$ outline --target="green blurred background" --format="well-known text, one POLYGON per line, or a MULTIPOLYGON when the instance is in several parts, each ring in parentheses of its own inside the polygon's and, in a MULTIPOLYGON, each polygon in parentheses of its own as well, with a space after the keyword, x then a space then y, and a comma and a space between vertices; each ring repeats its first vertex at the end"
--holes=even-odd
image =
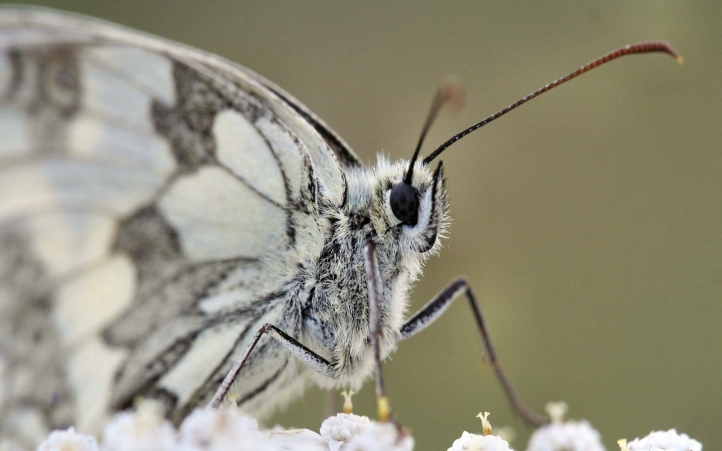
MULTIPOLYGON (((467 274, 482 301, 501 361, 528 405, 540 411, 548 400, 568 401, 572 418, 587 418, 600 430, 609 450, 617 449, 616 440, 674 427, 702 441, 706 449, 720 449, 722 415, 722 2, 637 1, 633 2, 350 2, 130 1, 47 1, 44 5, 97 16, 211 51, 243 64, 284 87, 334 127, 367 163, 381 150, 394 158, 409 157, 438 81, 450 73, 461 79, 468 98, 461 114, 444 113, 430 134, 426 151, 453 133, 608 50, 638 40, 659 39, 671 41, 686 59, 681 67, 665 55, 628 56, 546 95, 458 143, 444 155, 452 203, 453 225, 440 257, 432 258, 411 297, 416 310, 456 275, 467 274)), ((395 415, 415 434, 418 450, 443 450, 464 430, 480 433, 477 413, 488 409, 493 426, 512 425, 518 434, 513 447, 524 450, 529 430, 512 414, 489 367, 481 363, 481 345, 466 303, 459 302, 433 327, 402 345, 384 369, 395 415)), ((324 393, 314 388, 273 421, 317 430, 323 417, 324 393)), ((369 382, 355 399, 355 413, 374 415, 373 388, 369 382)))

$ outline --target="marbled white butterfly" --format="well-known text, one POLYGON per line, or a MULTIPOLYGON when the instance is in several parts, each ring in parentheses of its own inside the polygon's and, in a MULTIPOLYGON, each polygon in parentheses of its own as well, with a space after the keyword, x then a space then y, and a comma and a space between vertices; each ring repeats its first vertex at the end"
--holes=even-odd
MULTIPOLYGON (((456 279, 414 316, 403 318, 410 286, 419 276, 425 260, 436 252, 447 225, 448 201, 441 162, 433 169, 430 162, 456 140, 535 96, 598 65, 622 55, 654 51, 677 54, 665 43, 646 43, 622 48, 551 84, 452 138, 424 159, 418 158, 424 134, 411 161, 390 162, 381 156, 374 167, 364 167, 345 142, 309 110, 277 86, 240 66, 204 52, 96 20, 39 9, 5 8, 0 10, 0 382, 0 436, 35 444, 49 429, 73 425, 84 431, 98 431, 110 412, 128 407, 138 395, 161 400, 168 416, 178 422, 195 406, 219 403, 230 389, 243 409, 262 416, 301 392, 309 379, 324 388, 357 387, 401 341, 428 326, 462 293, 468 298, 482 335, 486 335, 480 310, 465 279, 456 279)), ((486 340, 488 355, 517 410, 534 419, 515 398, 486 340)), ((428 127, 449 93, 441 90, 424 129, 428 127)))

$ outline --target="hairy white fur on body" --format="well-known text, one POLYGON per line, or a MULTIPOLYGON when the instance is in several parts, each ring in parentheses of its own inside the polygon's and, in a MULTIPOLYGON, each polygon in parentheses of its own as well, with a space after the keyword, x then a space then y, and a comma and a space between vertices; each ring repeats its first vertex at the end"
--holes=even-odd
POLYGON ((396 348, 408 301, 408 292, 413 282, 419 277, 425 260, 440 249, 440 240, 448 225, 448 201, 441 170, 435 174, 420 162, 416 164, 412 182, 420 198, 417 224, 413 226, 403 224, 393 215, 389 203, 389 194, 392 187, 402 181, 410 163, 404 160, 391 163, 382 155, 375 166, 370 168, 359 167, 346 173, 348 194, 345 205, 325 205, 320 201, 319 217, 329 223, 323 251, 315 263, 315 280, 306 281, 313 285, 313 294, 304 310, 302 342, 317 353, 331 361, 336 369, 336 380, 308 371, 312 379, 322 387, 331 388, 347 387, 358 388, 373 370, 373 356, 370 344, 367 281, 363 253, 363 245, 370 240, 375 242, 384 293, 379 306, 381 326, 381 351, 384 358, 396 348))

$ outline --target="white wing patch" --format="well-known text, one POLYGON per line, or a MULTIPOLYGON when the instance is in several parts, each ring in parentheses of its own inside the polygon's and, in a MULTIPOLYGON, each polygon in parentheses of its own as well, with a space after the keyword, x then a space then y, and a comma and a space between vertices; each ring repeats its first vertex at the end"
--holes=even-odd
POLYGON ((105 47, 88 48, 84 54, 84 58, 101 64, 121 74, 127 82, 132 83, 142 91, 152 94, 156 100, 160 100, 169 105, 175 104, 175 89, 172 76, 172 64, 168 58, 158 53, 132 47, 105 47))
POLYGON ((52 205, 56 198, 51 186, 38 168, 26 164, 26 167, 14 167, 0 171, 0 221, 11 220, 33 210, 33 207, 52 205))
POLYGON ((276 152, 284 167, 284 172, 288 180, 290 192, 294 198, 298 196, 302 189, 301 185, 305 182, 308 175, 304 167, 298 148, 301 144, 294 142, 289 133, 281 128, 278 123, 273 122, 265 117, 261 117, 255 124, 263 134, 276 152))
POLYGON ((283 175, 273 154, 264 138, 252 124, 241 114, 233 110, 225 110, 217 114, 214 122, 213 129, 216 141, 216 151, 218 159, 234 173, 240 177, 255 189, 280 205, 286 205, 286 195, 283 175))
MULTIPOLYGON (((244 288, 228 291, 218 293, 218 294, 201 299, 198 303, 198 308, 203 312, 209 315, 239 307, 246 305, 251 301, 258 299, 257 292, 244 287, 244 288)), ((258 271, 251 270, 259 276, 258 271)))
POLYGON ((7 53, 2 52, 4 53, 0 53, 0 95, 4 94, 8 89, 10 85, 12 78, 12 74, 11 65, 7 53))
POLYGON ((0 135, 3 139, 0 139, 0 160, 7 157, 11 157, 29 153, 31 149, 30 132, 29 122, 25 116, 16 110, 3 107, 0 111, 0 135))
POLYGON ((179 178, 159 202, 160 209, 178 234, 185 254, 193 260, 204 260, 221 259, 242 256, 253 257, 278 251, 287 243, 286 230, 287 215, 284 210, 270 202, 223 169, 209 166, 201 169, 196 173, 179 178))
POLYGON ((56 209, 61 206, 72 208, 93 209, 116 215, 127 215, 141 205, 150 201, 165 181, 156 174, 145 171, 138 171, 131 167, 123 167, 96 160, 71 160, 63 158, 53 158, 42 162, 20 165, 0 171, 0 221, 20 216, 56 209))
POLYGON ((87 343, 70 358, 68 366, 68 377, 76 396, 77 414, 77 420, 76 427, 81 431, 89 432, 101 430, 107 419, 107 406, 110 400, 115 372, 128 353, 124 350, 111 348, 104 344, 98 337, 87 343))
POLYGON ((75 345, 84 338, 98 333, 131 304, 135 294, 136 284, 134 266, 126 256, 118 255, 95 269, 68 283, 58 291, 54 312, 56 325, 66 346, 71 347, 75 345))
POLYGON ((159 385, 179 395, 178 402, 185 405, 198 388, 201 382, 206 380, 214 371, 219 363, 223 361, 229 352, 234 348, 235 342, 247 324, 240 322, 218 324, 203 331, 195 340, 189 351, 161 379, 159 385))
POLYGON ((311 139, 311 133, 316 134, 316 132, 311 130, 309 124, 304 124, 308 130, 303 130, 299 132, 299 137, 302 142, 308 143, 307 148, 314 165, 316 175, 320 180, 324 182, 321 186, 326 195, 335 203, 340 206, 343 202, 345 187, 345 182, 339 165, 334 154, 327 145, 320 143, 318 139, 311 139))
POLYGON ((69 154, 79 159, 95 159, 115 166, 130 167, 136 171, 155 174, 159 179, 163 180, 174 172, 177 166, 168 142, 156 134, 149 132, 145 133, 102 120, 91 114, 87 113, 79 115, 69 126, 69 154))
POLYGON ((165 101, 169 104, 174 103, 174 89, 171 63, 169 59, 161 55, 138 49, 118 47, 103 47, 84 50, 80 58, 80 72, 83 78, 83 107, 97 114, 101 114, 107 118, 113 118, 124 123, 130 122, 139 129, 152 131, 151 110, 151 103, 155 98, 165 101), (150 70, 147 80, 145 72, 135 72, 135 67, 127 64, 137 64, 141 67, 150 70))
POLYGON ((197 303, 199 309, 206 314, 211 315, 226 310, 236 309, 248 304, 253 301, 264 297, 268 294, 268 290, 276 288, 279 284, 278 277, 274 278, 275 284, 271 285, 268 281, 268 270, 259 264, 250 265, 245 265, 239 270, 232 273, 218 286, 215 293, 201 299, 197 303))
POLYGON ((107 217, 84 213, 56 213, 36 217, 29 220, 27 224, 31 234, 33 251, 41 260, 50 277, 58 278, 93 262, 99 261, 106 256, 112 242, 116 228, 116 222, 107 217))
POLYGON ((25 408, 21 407, 15 411, 10 413, 9 423, 18 436, 36 443, 39 443, 45 439, 50 432, 46 422, 41 412, 34 408, 25 408))

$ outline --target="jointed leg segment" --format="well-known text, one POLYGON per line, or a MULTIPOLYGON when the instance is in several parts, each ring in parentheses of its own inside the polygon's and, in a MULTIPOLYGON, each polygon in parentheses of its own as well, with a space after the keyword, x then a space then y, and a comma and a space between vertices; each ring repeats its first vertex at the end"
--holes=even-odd
POLYGON ((379 341, 381 332, 380 327, 379 299, 383 298, 383 286, 374 244, 369 241, 364 247, 364 252, 369 300, 369 332, 373 348, 375 365, 376 369, 375 374, 375 380, 378 417, 381 422, 387 422, 391 413, 388 399, 385 395, 383 384, 381 355, 380 354, 380 345, 379 341))
POLYGON ((305 365, 319 373, 334 378, 335 374, 333 365, 325 359, 318 355, 278 328, 266 322, 255 335, 242 355, 235 363, 217 390, 208 406, 210 408, 218 408, 222 403, 245 362, 263 334, 267 334, 272 337, 277 341, 291 354, 303 362, 305 365))
POLYGON ((480 308, 468 282, 465 278, 458 278, 454 280, 414 315, 408 321, 401 329, 402 339, 409 338, 422 330, 438 319, 459 295, 466 294, 480 334, 482 339, 487 357, 499 380, 514 411, 522 417, 529 424, 536 426, 548 423, 548 419, 533 412, 524 404, 516 393, 498 361, 480 308))

